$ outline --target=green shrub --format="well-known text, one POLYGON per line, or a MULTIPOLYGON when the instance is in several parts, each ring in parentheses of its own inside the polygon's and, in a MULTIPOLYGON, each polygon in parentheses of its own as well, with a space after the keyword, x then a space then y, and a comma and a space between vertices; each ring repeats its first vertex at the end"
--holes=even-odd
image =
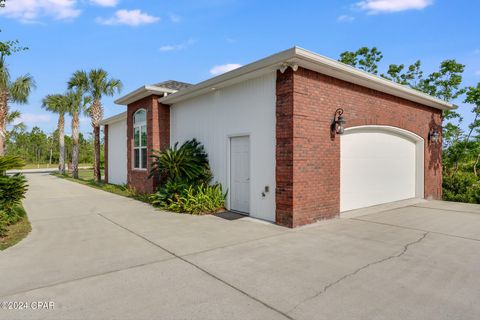
POLYGON ((6 175, 6 171, 11 169, 23 167, 24 163, 21 158, 12 156, 0 156, 0 236, 4 235, 5 229, 8 226, 16 223, 22 219, 24 215, 24 211, 19 209, 20 207, 21 201, 25 196, 28 187, 26 179, 22 174, 6 175))
POLYGON ((175 212, 199 215, 215 213, 223 209, 227 193, 223 192, 221 184, 209 185, 204 184, 195 186, 178 185, 170 184, 167 189, 160 188, 158 192, 151 196, 151 203, 164 209, 175 212))
POLYGON ((207 183, 211 180, 212 176, 208 161, 208 157, 202 144, 195 139, 184 142, 179 148, 177 143, 172 147, 160 152, 155 150, 152 156, 153 160, 152 164, 152 168, 150 172, 150 177, 159 177, 162 182, 174 181, 178 182, 182 181, 191 184, 195 184, 207 183))
POLYGON ((0 156, 0 210, 6 211, 8 215, 14 207, 19 204, 24 197, 27 190, 27 182, 25 178, 22 174, 6 175, 6 171, 11 169, 18 168, 24 166, 24 162, 21 158, 14 156, 0 156))
POLYGON ((0 156, 0 175, 5 175, 5 171, 12 169, 17 169, 21 168, 26 165, 22 158, 15 156, 0 156))
POLYGON ((157 206, 164 206, 164 204, 168 204, 172 201, 177 201, 179 197, 184 195, 189 186, 188 182, 182 181, 178 181, 168 180, 164 185, 158 188, 157 192, 150 196, 150 204, 157 206))
POLYGON ((208 156, 202 144, 195 139, 184 142, 179 148, 177 143, 172 147, 161 152, 154 152, 153 159, 152 169, 150 173, 150 177, 155 176, 160 178, 161 183, 156 193, 149 197, 150 203, 163 209, 175 212, 180 212, 198 215, 203 214, 214 213, 223 209, 226 195, 223 191, 221 184, 208 185, 212 178, 210 167, 208 161, 208 156))
POLYGON ((27 182, 25 178, 22 174, 16 174, 12 176, 5 176, 7 175, 0 176, 0 210, 4 210, 8 212, 12 210, 17 205, 21 203, 21 201, 25 196, 27 189, 27 182))
POLYGON ((480 182, 476 176, 472 173, 466 172, 458 172, 451 175, 443 175, 443 199, 449 201, 461 202, 470 203, 480 203, 480 182))

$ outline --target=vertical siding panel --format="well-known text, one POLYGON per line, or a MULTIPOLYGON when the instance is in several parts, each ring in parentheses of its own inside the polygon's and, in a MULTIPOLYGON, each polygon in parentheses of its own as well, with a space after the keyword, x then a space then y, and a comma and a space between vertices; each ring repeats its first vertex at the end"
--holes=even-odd
POLYGON ((171 106, 171 143, 177 142, 181 143, 189 139, 196 138, 205 145, 213 172, 215 181, 221 182, 224 188, 228 190, 228 137, 234 135, 249 134, 251 153, 250 215, 266 220, 275 221, 275 143, 276 74, 272 73, 225 88, 218 89, 202 96, 175 104, 171 106), (270 192, 263 199, 261 194, 265 186, 269 186, 270 192))

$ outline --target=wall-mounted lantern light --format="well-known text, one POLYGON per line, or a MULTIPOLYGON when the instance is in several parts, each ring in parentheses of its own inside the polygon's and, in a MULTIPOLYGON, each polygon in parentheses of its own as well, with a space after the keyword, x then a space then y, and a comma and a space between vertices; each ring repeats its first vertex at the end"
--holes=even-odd
POLYGON ((335 112, 331 127, 332 133, 341 134, 343 134, 345 129, 345 125, 346 121, 343 115, 344 111, 342 108, 340 108, 335 111, 335 112))
POLYGON ((438 143, 440 140, 440 135, 438 131, 436 129, 432 128, 429 132, 428 137, 428 141, 431 143, 438 143))

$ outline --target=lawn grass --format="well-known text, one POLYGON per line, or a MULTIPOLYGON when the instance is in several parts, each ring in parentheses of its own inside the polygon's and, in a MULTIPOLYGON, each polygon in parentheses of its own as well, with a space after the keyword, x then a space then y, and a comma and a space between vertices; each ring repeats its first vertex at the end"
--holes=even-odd
MULTIPOLYGON (((16 244, 26 237, 31 230, 31 226, 26 214, 24 214, 24 217, 18 222, 14 224, 7 227, 6 235, 0 238, 0 251, 12 246, 16 244)), ((18 210, 24 211, 24 207, 20 206, 19 205, 18 210)))
MULTIPOLYGON (((138 193, 124 185, 118 185, 110 184, 103 182, 95 182, 93 178, 93 169, 79 169, 79 179, 74 179, 70 174, 66 174, 62 175, 58 173, 53 173, 54 176, 71 181, 85 185, 101 190, 123 196, 135 199, 143 202, 150 203, 148 194, 144 194, 138 193)), ((103 175, 103 170, 101 171, 102 175, 103 175)))
MULTIPOLYGON (((27 164, 23 167, 20 169, 39 169, 58 168, 58 164, 54 163, 55 164, 43 163, 35 164, 37 163, 30 163, 28 164, 27 164)), ((83 163, 78 165, 80 166, 78 167, 92 167, 92 164, 90 163, 83 163)))

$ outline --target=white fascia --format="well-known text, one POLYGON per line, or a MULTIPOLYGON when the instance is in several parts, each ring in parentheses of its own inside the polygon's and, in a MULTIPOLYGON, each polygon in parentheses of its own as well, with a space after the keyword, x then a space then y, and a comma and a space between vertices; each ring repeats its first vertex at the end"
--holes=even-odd
POLYGON ((123 112, 123 113, 118 114, 103 120, 100 123, 100 125, 107 125, 121 121, 126 119, 127 117, 127 112, 123 112))
POLYGON ((122 105, 127 105, 134 102, 149 96, 152 95, 158 95, 163 96, 166 94, 171 94, 177 92, 177 90, 167 89, 169 88, 158 87, 149 85, 145 85, 125 95, 114 101, 116 105, 117 104, 122 105))
POLYGON ((300 66, 332 77, 399 97, 425 105, 442 110, 455 109, 454 105, 421 92, 358 69, 299 47, 294 47, 231 71, 215 77, 188 88, 158 99, 165 104, 173 104, 185 100, 190 99, 203 94, 272 72, 276 72, 278 70, 285 71, 286 67, 291 67, 295 70, 300 66))

